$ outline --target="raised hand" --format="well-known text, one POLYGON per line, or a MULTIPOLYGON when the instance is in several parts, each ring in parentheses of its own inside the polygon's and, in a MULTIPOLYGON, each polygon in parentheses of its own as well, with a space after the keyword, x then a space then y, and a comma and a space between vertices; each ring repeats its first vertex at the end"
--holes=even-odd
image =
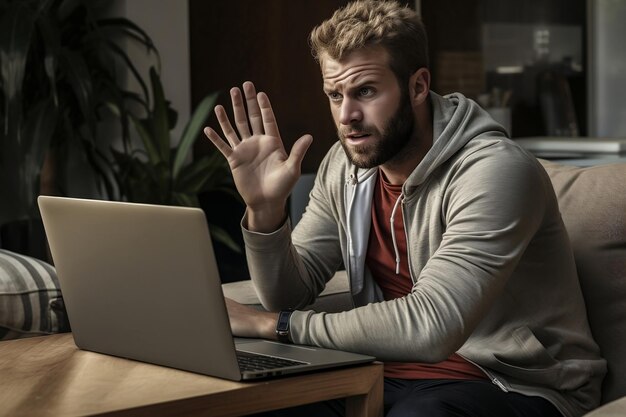
POLYGON ((204 129, 205 134, 226 158, 232 171, 236 187, 247 205, 248 229, 261 232, 270 232, 276 230, 284 220, 286 216, 285 208, 288 196, 300 175, 301 163, 312 140, 311 135, 304 135, 295 142, 290 154, 286 153, 269 99, 265 93, 256 93, 254 85, 247 81, 243 86, 248 111, 246 111, 241 92, 237 87, 230 90, 237 135, 222 106, 216 106, 215 113, 227 143, 210 126, 204 129))

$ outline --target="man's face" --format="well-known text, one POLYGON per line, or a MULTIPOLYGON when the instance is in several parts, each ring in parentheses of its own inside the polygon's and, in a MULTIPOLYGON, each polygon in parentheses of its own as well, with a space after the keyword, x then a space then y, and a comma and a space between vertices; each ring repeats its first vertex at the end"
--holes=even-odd
POLYGON ((339 138, 348 157, 353 164, 361 168, 370 168, 384 164, 396 157, 409 141, 414 128, 414 117, 408 94, 408 87, 401 88, 395 75, 388 64, 389 58, 386 50, 381 47, 372 47, 356 51, 339 61, 334 60, 326 56, 322 58, 322 73, 324 81, 324 90, 330 101, 331 112, 337 127, 339 138))

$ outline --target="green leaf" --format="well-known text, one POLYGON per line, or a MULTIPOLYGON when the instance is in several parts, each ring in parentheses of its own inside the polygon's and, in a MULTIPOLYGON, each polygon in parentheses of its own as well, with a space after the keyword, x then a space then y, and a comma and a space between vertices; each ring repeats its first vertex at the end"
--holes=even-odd
POLYGON ((180 173, 179 178, 175 179, 175 185, 174 187, 176 191, 192 194, 196 194, 200 192, 207 181, 215 172, 211 169, 212 159, 208 157, 204 157, 199 160, 193 162, 194 163, 184 167, 180 173))
POLYGON ((138 94, 134 92, 126 91, 122 91, 122 95, 124 99, 130 102, 133 102, 140 105, 144 109, 146 113, 149 113, 150 109, 149 110, 149 105, 145 98, 142 97, 138 94))
POLYGON ((130 37, 145 45, 147 49, 147 52, 152 52, 159 57, 158 51, 149 35, 141 28, 129 19, 119 17, 114 18, 106 18, 98 19, 97 23, 102 29, 106 29, 109 27, 123 32, 130 37))
POLYGON ((210 173, 210 174, 201 191, 210 190, 222 186, 233 185, 231 173, 226 160, 220 153, 216 152, 211 154, 212 162, 207 169, 210 173))
POLYGON ((40 16, 49 12, 50 8, 53 4, 55 0, 39 0, 39 5, 36 12, 37 15, 40 16))
POLYGON ((193 193, 197 193, 210 190, 219 186, 228 184, 230 178, 230 172, 226 160, 221 154, 215 153, 216 154, 206 155, 184 167, 175 181, 175 189, 181 191, 193 193))
POLYGON ((162 203, 158 191, 158 182, 156 170, 152 165, 143 162, 137 158, 128 154, 111 149, 111 152, 119 167, 116 173, 117 180, 120 188, 120 193, 129 201, 151 203, 162 203))
POLYGON ((111 88, 111 98, 115 101, 108 100, 101 103, 102 107, 106 108, 119 119, 122 132, 122 141, 125 151, 129 151, 130 147, 130 143, 129 120, 130 116, 124 107, 124 98, 113 88, 111 88))
POLYGON ((4 134, 20 143, 20 127, 22 119, 22 88, 25 72, 28 53, 30 48, 32 35, 34 28, 34 12, 26 6, 26 3, 19 2, 11 4, 0 20, 0 77, 2 81, 5 109, 4 134))
POLYGON ((0 224, 12 220, 23 218, 32 218, 37 216, 36 203, 35 199, 39 192, 39 178, 44 158, 49 148, 50 139, 56 122, 56 114, 52 99, 39 102, 26 113, 21 134, 23 140, 18 147, 13 146, 9 148, 10 152, 0 166, 0 213, 0 224))
POLYGON ((28 113, 24 126, 24 138, 22 151, 22 155, 27 155, 34 165, 28 168, 39 173, 46 153, 47 153, 57 121, 57 112, 51 98, 36 104, 28 113))
POLYGON ((151 116, 152 120, 154 146, 158 149, 161 160, 166 162, 169 166, 170 156, 170 138, 167 106, 161 82, 159 76, 154 67, 150 67, 150 77, 153 94, 153 108, 151 116))
POLYGON ((82 5, 82 0, 62 0, 57 9, 57 16, 59 20, 64 20, 68 18, 72 14, 76 11, 76 9, 82 5))
POLYGON ((203 99, 197 107, 185 128, 180 141, 175 157, 173 167, 173 178, 176 179, 188 155, 202 128, 205 124, 207 118, 210 112, 214 107, 218 97, 219 93, 213 93, 203 99))
POLYGON ((104 198, 111 200, 119 200, 121 196, 120 195, 119 184, 116 180, 115 176, 115 172, 108 158, 103 153, 95 147, 89 146, 85 146, 88 160, 98 175, 100 182, 100 188, 104 187, 104 198))
POLYGON ((77 53, 64 47, 60 52, 61 56, 59 63, 68 81, 79 104, 80 110, 89 128, 89 133, 93 135, 96 130, 96 119, 94 113, 92 80, 86 63, 83 57, 77 53))
POLYGON ((152 164, 156 165, 162 162, 161 156, 159 150, 155 145, 151 133, 147 130, 139 119, 135 115, 130 115, 130 119, 133 123, 138 134, 143 144, 149 159, 152 164))
POLYGON ((135 79, 139 83, 145 98, 149 97, 148 89, 146 84, 143 79, 136 67, 122 48, 110 39, 106 39, 103 45, 112 51, 115 55, 119 56, 123 60, 127 67, 131 72, 135 79))
POLYGON ((190 207, 198 207, 199 203, 197 197, 189 194, 183 193, 174 193, 174 202, 178 205, 190 207))
POLYGON ((61 35, 58 26, 54 25, 49 16, 43 13, 37 20, 36 24, 39 31, 45 47, 44 58, 44 69, 47 76, 52 93, 52 95, 55 106, 59 106, 59 101, 57 89, 57 78, 58 56, 61 50, 61 35))
POLYGON ((223 244, 232 250, 237 253, 241 253, 241 248, 231 237, 224 229, 214 224, 210 223, 209 226, 210 233, 213 239, 223 244))
POLYGON ((171 103, 168 101, 166 101, 167 109, 167 115, 168 125, 170 130, 174 129, 177 123, 178 119, 178 112, 177 112, 171 107, 171 103))

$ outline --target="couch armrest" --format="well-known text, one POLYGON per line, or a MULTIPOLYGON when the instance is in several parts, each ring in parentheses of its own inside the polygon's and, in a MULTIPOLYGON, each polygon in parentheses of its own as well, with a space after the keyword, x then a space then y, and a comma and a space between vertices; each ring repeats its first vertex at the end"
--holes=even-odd
POLYGON ((589 413, 585 414, 585 417, 622 417, 626 415, 626 397, 622 397, 600 407, 589 413))
MULTIPOLYGON (((348 310, 354 307, 349 291, 349 285, 347 275, 345 271, 338 271, 327 284, 324 290, 317 299, 315 303, 302 309, 303 310, 314 310, 320 312, 336 312, 348 310)), ((232 299, 240 303, 262 309, 262 307, 251 280, 228 283, 222 285, 224 296, 232 299)))

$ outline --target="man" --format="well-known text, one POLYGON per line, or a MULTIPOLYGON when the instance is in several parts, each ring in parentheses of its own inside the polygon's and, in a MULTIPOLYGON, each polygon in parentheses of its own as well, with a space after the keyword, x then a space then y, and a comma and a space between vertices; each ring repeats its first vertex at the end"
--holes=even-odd
POLYGON ((388 416, 577 416, 598 405, 600 386, 606 366, 591 336, 572 254, 548 176, 537 161, 505 137, 505 131, 474 102, 457 93, 442 97, 430 91, 425 30, 415 13, 392 2, 361 1, 347 5, 311 32, 311 45, 321 67, 324 88, 340 139, 321 163, 306 212, 292 234, 285 209, 289 193, 299 176, 300 164, 312 139, 308 134, 296 141, 289 155, 284 149, 267 95, 255 92, 252 82, 231 90, 236 132, 220 105, 215 110, 227 143, 210 127, 204 132, 228 160, 238 189, 248 207, 242 223, 251 275, 261 301, 270 312, 258 312, 227 300, 234 335, 276 338, 277 310, 297 309, 312 303, 332 276, 343 264, 349 276, 355 309, 335 314, 306 311, 281 312, 290 316, 289 341, 370 354, 385 362, 385 408, 388 416))

